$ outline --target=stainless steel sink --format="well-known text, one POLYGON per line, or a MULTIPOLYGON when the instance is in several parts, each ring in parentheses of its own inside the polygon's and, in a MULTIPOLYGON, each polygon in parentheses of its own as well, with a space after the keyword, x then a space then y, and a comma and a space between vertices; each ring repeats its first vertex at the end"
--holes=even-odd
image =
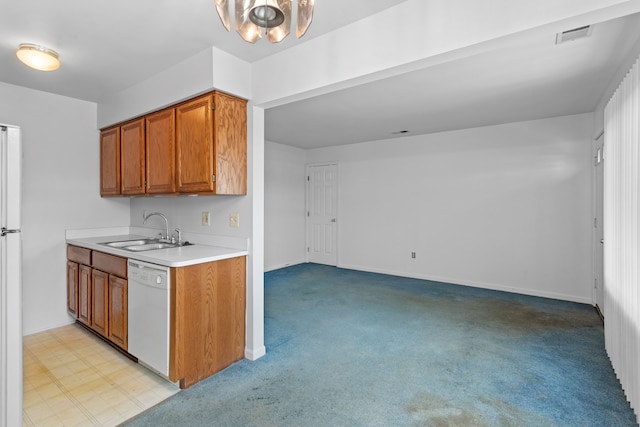
POLYGON ((162 241, 158 239, 148 238, 150 239, 141 239, 118 241, 99 243, 102 245, 108 246, 129 251, 137 252, 162 249, 173 248, 191 245, 189 242, 174 243, 162 241))
POLYGON ((122 247, 123 249, 136 252, 140 251, 144 251, 160 249, 173 248, 183 246, 183 245, 174 244, 170 243, 149 243, 147 244, 133 245, 122 247))
POLYGON ((159 239, 155 239, 149 238, 151 239, 141 239, 131 240, 119 241, 100 243, 100 244, 117 248, 121 248, 129 246, 145 245, 155 243, 159 243, 159 239))

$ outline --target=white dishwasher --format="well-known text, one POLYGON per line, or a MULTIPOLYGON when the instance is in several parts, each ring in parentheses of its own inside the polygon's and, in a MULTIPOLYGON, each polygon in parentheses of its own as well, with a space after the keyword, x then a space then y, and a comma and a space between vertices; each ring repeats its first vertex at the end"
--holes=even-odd
POLYGON ((170 286, 170 280, 169 267, 129 259, 128 264, 128 352, 137 358, 139 362, 166 377, 169 376, 170 286))

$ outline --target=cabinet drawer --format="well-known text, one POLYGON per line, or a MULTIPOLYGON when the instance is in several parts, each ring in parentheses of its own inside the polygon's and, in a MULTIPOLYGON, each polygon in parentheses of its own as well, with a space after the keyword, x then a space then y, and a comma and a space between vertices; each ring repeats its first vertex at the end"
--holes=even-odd
POLYGON ((67 259, 75 262, 80 264, 91 265, 91 250, 71 245, 67 245, 67 259))
POLYGON ((120 257, 96 251, 93 251, 93 261, 92 265, 94 268, 110 274, 113 274, 120 277, 125 278, 127 277, 127 259, 120 257))

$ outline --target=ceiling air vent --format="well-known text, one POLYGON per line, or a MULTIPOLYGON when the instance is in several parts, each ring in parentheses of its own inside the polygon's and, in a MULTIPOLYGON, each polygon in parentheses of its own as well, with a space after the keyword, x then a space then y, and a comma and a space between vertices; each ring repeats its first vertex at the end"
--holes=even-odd
POLYGON ((591 35, 593 29, 593 25, 589 25, 565 31, 556 35, 556 44, 559 44, 587 37, 591 35))

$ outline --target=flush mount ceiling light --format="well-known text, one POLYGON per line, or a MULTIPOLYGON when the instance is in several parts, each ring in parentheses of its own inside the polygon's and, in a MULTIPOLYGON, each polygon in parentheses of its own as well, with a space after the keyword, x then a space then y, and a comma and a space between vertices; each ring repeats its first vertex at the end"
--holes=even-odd
POLYGON ((58 69, 60 65, 58 54, 54 51, 45 47, 33 44, 26 44, 20 44, 16 54, 21 61, 28 66, 37 70, 44 71, 52 71, 58 69))
MULTIPOLYGON (((235 28, 239 35, 247 42, 254 43, 264 36, 272 43, 277 43, 281 41, 290 33, 292 9, 292 0, 235 0, 235 28)), ((297 12, 296 37, 300 38, 305 34, 313 18, 314 0, 297 0, 297 12)), ((231 20, 229 10, 229 3, 234 0, 214 0, 220 19, 228 32, 231 28, 231 20)))

